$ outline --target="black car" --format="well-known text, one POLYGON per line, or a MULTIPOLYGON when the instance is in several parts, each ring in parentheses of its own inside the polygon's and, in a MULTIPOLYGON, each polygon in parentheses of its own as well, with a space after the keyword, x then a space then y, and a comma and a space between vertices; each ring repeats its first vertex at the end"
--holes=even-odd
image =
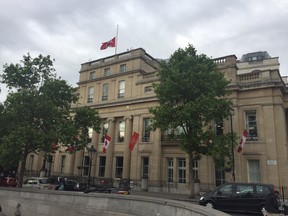
POLYGON ((246 212, 261 213, 261 212, 265 205, 268 195, 276 192, 274 185, 270 184, 246 183, 226 183, 216 188, 216 189, 206 193, 200 197, 199 204, 205 206, 213 208, 224 211, 239 212, 246 212))

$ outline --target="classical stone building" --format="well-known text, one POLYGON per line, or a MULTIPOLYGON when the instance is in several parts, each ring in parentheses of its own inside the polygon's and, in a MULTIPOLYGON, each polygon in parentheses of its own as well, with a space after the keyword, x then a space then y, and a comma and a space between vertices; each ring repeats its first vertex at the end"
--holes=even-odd
MULTIPOLYGON (((156 74, 159 69, 159 61, 148 54, 140 48, 82 64, 80 72, 79 87, 79 102, 72 106, 89 106, 97 109, 103 121, 100 135, 91 131, 92 144, 98 150, 93 160, 91 174, 93 179, 112 179, 116 185, 121 178, 134 180, 135 188, 178 193, 189 193, 189 180, 190 170, 188 170, 189 156, 179 148, 176 141, 169 141, 165 133, 148 131, 150 115, 148 109, 157 105, 157 100, 152 88, 152 83, 158 81, 156 74), (132 152, 128 148, 133 131, 139 133, 138 141, 132 152), (111 140, 106 153, 102 152, 103 143, 105 134, 110 136, 111 140), (142 180, 148 178, 148 184, 142 180)), ((235 167, 235 181, 240 182, 253 182, 272 183, 277 186, 288 185, 288 176, 285 171, 288 167, 287 152, 287 120, 286 109, 288 105, 287 90, 284 82, 285 78, 280 77, 278 58, 271 58, 267 52, 248 53, 239 60, 233 55, 214 59, 219 68, 231 82, 228 86, 232 93, 229 97, 233 102, 234 115, 230 119, 223 122, 223 131, 235 131, 240 137, 245 127, 249 135, 241 153, 236 152, 233 148, 235 167)), ((50 175, 60 175, 87 178, 89 169, 89 156, 87 150, 69 154, 64 151, 57 152, 48 166, 50 175)), ((194 174, 200 181, 201 190, 207 190, 226 181, 233 181, 233 169, 229 173, 222 170, 216 169, 212 158, 205 156, 199 161, 194 162, 193 169, 194 174)), ((43 161, 32 154, 27 160, 27 172, 39 169, 34 160, 43 161)))

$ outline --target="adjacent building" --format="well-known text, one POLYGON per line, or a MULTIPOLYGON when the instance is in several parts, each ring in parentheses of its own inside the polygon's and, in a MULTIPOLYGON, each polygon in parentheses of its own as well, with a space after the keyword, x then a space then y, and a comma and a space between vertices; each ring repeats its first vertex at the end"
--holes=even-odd
MULTIPOLYGON (((89 163, 93 158, 91 173, 94 182, 100 179, 111 179, 116 186, 121 179, 132 179, 136 189, 177 193, 189 193, 189 180, 190 170, 188 169, 189 159, 188 155, 180 149, 177 142, 169 140, 167 133, 158 131, 149 131, 149 122, 152 117, 148 109, 157 106, 157 99, 152 87, 153 83, 159 81, 156 74, 160 67, 159 61, 146 53, 144 49, 140 48, 82 64, 78 86, 79 100, 74 106, 88 106, 97 109, 103 121, 101 134, 91 131, 92 144, 97 150, 95 157, 91 158, 86 150, 70 154, 64 151, 59 151, 53 155, 52 160, 46 164, 49 175, 76 177, 84 179, 88 177, 89 163), (128 148, 133 131, 139 133, 138 142, 131 152, 128 148), (111 137, 110 143, 106 153, 101 152, 106 133, 111 137)), ((287 134, 287 121, 288 95, 285 83, 287 79, 280 76, 278 58, 271 58, 267 52, 256 52, 243 55, 239 61, 235 55, 214 59, 220 71, 224 73, 226 78, 231 81, 228 87, 232 93, 229 97, 233 102, 234 115, 228 120, 223 121, 223 131, 234 131, 240 136, 246 127, 249 136, 241 153, 237 153, 234 148, 235 178, 236 182, 253 182, 272 183, 278 186, 288 185, 288 176, 285 171, 288 167, 287 134)), ((200 190, 207 190, 226 181, 233 181, 233 172, 215 168, 213 158, 204 156, 200 161, 194 161, 192 171, 200 181, 200 190)), ((43 159, 32 153, 27 160, 27 173, 33 174, 35 170, 39 170, 43 159)))

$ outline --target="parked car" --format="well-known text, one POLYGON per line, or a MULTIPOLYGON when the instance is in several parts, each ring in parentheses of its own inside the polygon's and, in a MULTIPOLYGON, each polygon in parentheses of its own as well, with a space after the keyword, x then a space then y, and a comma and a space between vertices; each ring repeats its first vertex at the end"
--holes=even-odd
POLYGON ((53 190, 55 189, 55 185, 51 184, 49 178, 43 177, 32 177, 24 180, 23 184, 23 188, 27 188, 40 189, 49 190, 53 190))
POLYGON ((216 189, 206 193, 200 197, 199 204, 205 206, 223 211, 261 213, 265 205, 268 195, 276 192, 274 185, 270 184, 246 183, 226 183, 216 188, 216 189))
POLYGON ((57 187, 56 185, 55 190, 59 190, 72 191, 85 191, 83 190, 87 187, 82 185, 84 184, 82 184, 74 180, 70 180, 66 179, 62 182, 58 182, 57 187))
POLYGON ((11 187, 15 187, 17 186, 17 182, 16 178, 12 177, 0 177, 0 186, 11 187))

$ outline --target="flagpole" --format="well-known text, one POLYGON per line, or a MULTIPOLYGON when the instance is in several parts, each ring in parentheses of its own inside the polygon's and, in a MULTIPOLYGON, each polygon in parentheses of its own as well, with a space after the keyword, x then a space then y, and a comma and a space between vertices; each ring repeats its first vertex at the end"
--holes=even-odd
POLYGON ((115 52, 115 56, 117 53, 118 39, 118 30, 119 26, 117 23, 116 37, 116 41, 115 52))

